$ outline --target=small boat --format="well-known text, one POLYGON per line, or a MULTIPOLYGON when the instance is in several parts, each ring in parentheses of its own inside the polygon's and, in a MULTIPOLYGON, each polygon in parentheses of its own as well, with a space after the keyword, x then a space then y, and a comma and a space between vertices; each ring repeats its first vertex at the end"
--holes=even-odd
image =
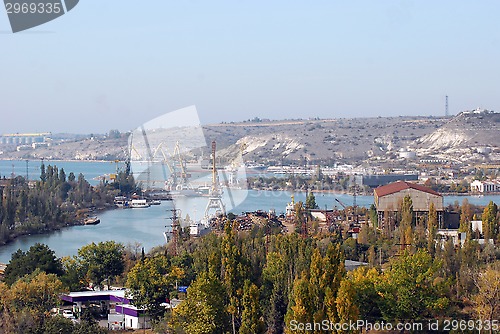
POLYGON ((99 218, 94 216, 95 217, 88 217, 84 219, 84 225, 96 225, 100 223, 100 219, 99 218))
POLYGON ((130 207, 133 208, 148 208, 150 205, 146 199, 133 199, 130 203, 130 207))
POLYGON ((161 201, 159 200, 150 200, 150 205, 161 205, 161 201))
POLYGON ((116 196, 114 200, 114 203, 117 207, 122 208, 127 208, 129 205, 128 199, 126 197, 122 196, 116 196))

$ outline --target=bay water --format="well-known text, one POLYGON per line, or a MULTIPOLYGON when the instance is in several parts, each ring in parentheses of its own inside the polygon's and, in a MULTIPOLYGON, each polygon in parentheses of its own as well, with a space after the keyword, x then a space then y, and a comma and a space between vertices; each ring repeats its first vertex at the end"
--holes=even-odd
MULTIPOLYGON (((89 243, 112 240, 126 244, 139 244, 144 247, 146 252, 157 246, 165 243, 163 232, 171 226, 172 208, 180 209, 179 215, 184 218, 187 214, 192 219, 197 220, 203 216, 208 199, 204 197, 178 197, 173 201, 163 201, 161 205, 155 205, 148 208, 134 209, 118 209, 102 212, 97 215, 101 221, 99 225, 73 226, 45 234, 23 236, 6 245, 0 247, 0 263, 8 263, 12 253, 21 248, 24 252, 37 242, 46 244, 55 252, 58 257, 76 255, 78 249, 89 243)), ((291 200, 292 194, 296 201, 305 201, 305 192, 293 193, 282 191, 264 191, 237 189, 226 189, 223 198, 227 210, 236 214, 247 211, 254 211, 258 210, 267 211, 273 208, 278 214, 284 212, 286 206, 291 200)), ((69 162, 63 161, 51 162, 45 161, 46 165, 56 165, 60 168, 64 168, 67 175, 72 171, 77 175, 82 172, 90 183, 98 184, 99 176, 108 173, 114 173, 116 169, 115 163, 105 162, 69 162)), ((315 193, 316 201, 321 209, 331 209, 336 206, 340 208, 336 198, 346 205, 353 205, 353 196, 346 194, 322 193, 315 193)), ((452 204, 457 200, 460 204, 465 197, 471 204, 486 205, 490 201, 500 204, 500 195, 489 196, 444 196, 445 205, 452 204)), ((13 170, 16 175, 26 175, 26 161, 0 161, 0 177, 5 176, 10 177, 13 170)), ((39 175, 40 161, 28 163, 29 179, 37 179, 39 175)), ((373 196, 357 196, 356 201, 358 206, 369 207, 374 201, 373 196)))

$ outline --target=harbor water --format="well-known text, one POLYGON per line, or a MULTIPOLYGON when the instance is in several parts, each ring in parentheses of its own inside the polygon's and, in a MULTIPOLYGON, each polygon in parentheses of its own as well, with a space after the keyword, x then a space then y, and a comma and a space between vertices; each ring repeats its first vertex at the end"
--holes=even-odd
MULTIPOLYGON (((207 197, 179 197, 172 201, 163 201, 161 205, 154 205, 148 208, 132 209, 117 209, 98 213, 101 223, 97 225, 77 226, 68 227, 47 234, 22 236, 10 243, 0 247, 0 262, 8 264, 12 253, 21 248, 24 252, 37 242, 46 244, 55 252, 58 257, 76 255, 78 249, 89 243, 110 240, 133 245, 138 243, 148 251, 154 247, 165 243, 163 232, 170 226, 173 207, 180 210, 180 214, 184 219, 187 215, 194 220, 199 219, 203 216, 207 202, 207 197)), ((225 189, 223 197, 227 210, 236 214, 247 211, 266 210, 274 209, 278 214, 284 212, 286 206, 291 200, 293 194, 295 201, 305 201, 305 193, 292 193, 284 191, 262 191, 238 189, 225 189)), ((66 174, 73 172, 77 175, 82 172, 88 180, 95 184, 99 182, 99 176, 108 173, 113 173, 116 167, 114 163, 106 162, 45 162, 46 165, 51 164, 65 169, 66 174)), ((315 193, 316 201, 321 209, 331 209, 340 206, 336 199, 347 205, 352 205, 353 197, 347 194, 315 193)), ((474 196, 444 196, 445 206, 457 202, 461 203, 464 198, 468 199, 470 203, 478 205, 486 205, 490 201, 500 204, 500 195, 478 197, 474 196)), ((16 175, 26 176, 26 161, 0 161, 0 177, 12 175, 12 169, 16 175)), ((30 161, 28 165, 29 179, 35 179, 39 177, 40 161, 36 162, 30 161)), ((373 196, 357 196, 356 201, 358 206, 369 207, 373 202, 373 196)))

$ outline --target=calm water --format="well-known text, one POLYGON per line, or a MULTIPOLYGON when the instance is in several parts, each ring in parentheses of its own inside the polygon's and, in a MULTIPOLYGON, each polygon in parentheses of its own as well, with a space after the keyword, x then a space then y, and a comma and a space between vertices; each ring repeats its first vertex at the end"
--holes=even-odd
MULTIPOLYGON (((164 243, 163 232, 171 222, 167 217, 171 216, 172 202, 165 201, 161 205, 143 209, 118 209, 100 213, 99 217, 102 222, 98 225, 69 227, 49 234, 24 236, 5 246, 0 246, 0 262, 5 263, 9 262, 12 253, 19 249, 26 250, 36 242, 45 243, 56 252, 57 256, 75 255, 80 247, 89 243, 110 240, 114 240, 125 244, 138 242, 148 251, 153 247, 164 243)), ((224 200, 227 210, 237 214, 246 211, 264 210, 275 209, 277 213, 284 212, 286 204, 290 201, 292 193, 287 192, 233 190, 224 192, 224 200)), ((106 173, 113 173, 116 167, 114 163, 102 162, 59 162, 49 162, 64 168, 67 174, 72 171, 76 174, 82 172, 88 180, 106 173)), ((174 201, 176 208, 180 209, 182 218, 188 214, 193 219, 198 219, 203 215, 207 201, 204 197, 193 198, 181 197, 174 201)), ((352 205, 353 201, 352 196, 344 194, 331 194, 315 193, 316 201, 321 209, 341 206, 334 200, 337 198, 346 205, 352 205)), ((9 175, 12 171, 12 163, 15 163, 15 171, 26 165, 25 161, 0 161, 0 175, 9 175)), ((466 197, 472 204, 485 205, 491 200, 498 204, 500 203, 500 195, 479 197, 470 196, 466 197)), ((367 207, 373 203, 373 196, 357 196, 357 205, 367 207)), ((39 176, 39 162, 29 162, 30 179, 36 179, 30 175, 39 176)), ((459 196, 448 196, 444 198, 445 205, 452 204, 457 200, 460 204, 465 197, 459 196)), ((305 193, 294 193, 295 201, 305 201, 305 193)))

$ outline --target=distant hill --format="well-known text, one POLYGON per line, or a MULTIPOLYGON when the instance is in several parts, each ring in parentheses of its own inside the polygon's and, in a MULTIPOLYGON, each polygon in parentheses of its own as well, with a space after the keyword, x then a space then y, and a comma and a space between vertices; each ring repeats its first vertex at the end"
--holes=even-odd
POLYGON ((487 160, 491 160, 496 161, 500 160, 500 113, 484 110, 477 109, 477 110, 462 112, 448 121, 439 128, 432 132, 420 138, 416 143, 415 148, 420 156, 433 156, 437 158, 448 159, 454 161, 487 160))
POLYGON ((418 139, 432 132, 446 123, 447 119, 426 117, 379 117, 371 118, 283 121, 274 121, 258 123, 252 122, 233 124, 208 125, 205 132, 208 138, 222 138, 223 144, 228 144, 227 152, 232 153, 242 149, 246 160, 262 162, 275 162, 302 161, 306 159, 311 162, 320 161, 326 162, 353 161, 358 161, 378 156, 385 156, 389 153, 411 145, 418 139))
MULTIPOLYGON (((408 150, 417 153, 416 159, 442 159, 454 161, 500 161, 500 113, 482 110, 476 110, 461 113, 451 118, 411 116, 392 117, 324 119, 268 121, 256 119, 247 122, 214 124, 203 127, 207 141, 216 140, 218 149, 222 149, 218 157, 231 157, 242 151, 245 161, 274 164, 285 163, 302 163, 306 160, 313 163, 331 164, 335 162, 356 163, 363 161, 392 161, 400 159, 400 152, 408 150)), ((60 142, 50 147, 16 152, 4 151, 0 158, 31 159, 49 158, 71 160, 125 160, 127 153, 127 135, 112 137, 103 136, 78 140, 60 142)))

